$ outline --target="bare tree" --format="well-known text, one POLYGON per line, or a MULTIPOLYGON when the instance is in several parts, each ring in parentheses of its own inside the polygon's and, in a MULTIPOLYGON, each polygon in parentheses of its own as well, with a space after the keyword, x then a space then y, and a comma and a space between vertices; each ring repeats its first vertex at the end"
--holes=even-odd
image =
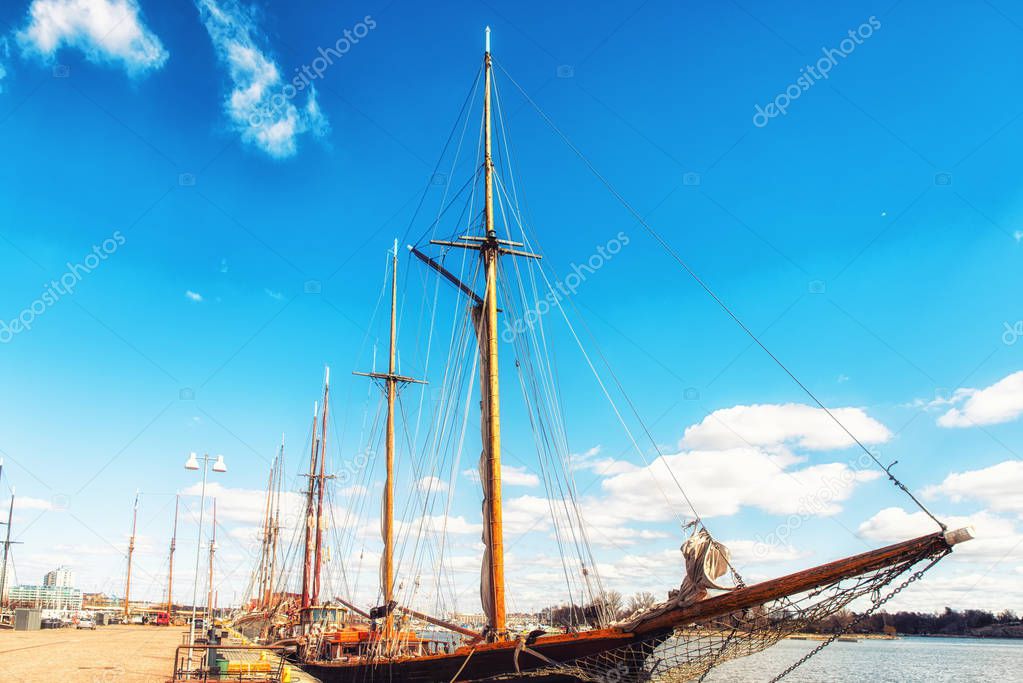
POLYGON ((657 600, 655 594, 645 591, 635 593, 628 601, 628 606, 626 611, 630 614, 645 610, 656 604, 657 600))

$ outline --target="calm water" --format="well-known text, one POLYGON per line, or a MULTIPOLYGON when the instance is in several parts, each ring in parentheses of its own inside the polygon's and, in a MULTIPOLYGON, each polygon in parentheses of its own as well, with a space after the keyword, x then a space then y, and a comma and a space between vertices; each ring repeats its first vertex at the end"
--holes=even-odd
MULTIPOLYGON (((853 683, 927 683, 943 681, 1023 681, 1023 640, 935 638, 901 638, 897 640, 861 640, 857 642, 835 642, 783 680, 792 683, 817 683, 823 681, 837 681, 853 683)), ((785 640, 762 653, 723 664, 705 680, 709 683, 762 683, 771 679, 816 646, 818 642, 785 640)))

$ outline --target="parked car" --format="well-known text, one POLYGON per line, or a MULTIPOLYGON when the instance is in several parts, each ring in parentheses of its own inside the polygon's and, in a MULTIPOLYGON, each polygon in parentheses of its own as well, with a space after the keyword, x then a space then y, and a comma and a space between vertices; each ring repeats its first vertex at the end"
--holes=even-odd
POLYGON ((41 620, 40 625, 42 629, 59 629, 64 625, 60 619, 56 617, 50 617, 41 620))
POLYGON ((84 618, 79 620, 75 627, 78 629, 84 629, 95 630, 96 626, 95 621, 90 618, 84 618))

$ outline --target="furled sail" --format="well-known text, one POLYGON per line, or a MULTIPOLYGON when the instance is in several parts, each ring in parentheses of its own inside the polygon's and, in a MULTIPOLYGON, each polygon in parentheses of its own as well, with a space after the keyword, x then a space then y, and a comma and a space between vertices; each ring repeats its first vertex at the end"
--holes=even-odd
POLYGON ((705 598, 709 589, 731 591, 732 587, 720 585, 717 580, 729 570, 730 553, 725 546, 715 541, 705 529, 701 528, 693 533, 684 543, 681 548, 685 564, 686 575, 679 589, 671 592, 669 596, 679 607, 694 603, 705 598))
POLYGON ((478 468, 483 495, 482 508, 482 519, 483 523, 482 540, 484 548, 481 570, 480 592, 483 611, 487 618, 488 623, 493 623, 495 612, 490 566, 492 559, 492 545, 490 536, 491 520, 489 503, 492 495, 489 468, 489 454, 490 436, 489 425, 484 406, 488 405, 490 389, 488 379, 487 353, 485 345, 487 338, 485 312, 483 306, 474 306, 471 310, 472 321, 476 332, 480 351, 481 413, 481 427, 482 445, 478 468))

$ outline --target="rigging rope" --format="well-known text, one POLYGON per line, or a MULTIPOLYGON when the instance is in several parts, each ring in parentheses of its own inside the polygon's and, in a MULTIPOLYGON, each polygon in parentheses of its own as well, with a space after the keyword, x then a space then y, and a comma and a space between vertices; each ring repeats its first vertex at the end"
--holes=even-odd
POLYGON ((687 263, 678 254, 673 248, 616 189, 596 168, 593 164, 526 92, 501 64, 496 64, 538 114, 580 159, 592 173, 639 223, 643 228, 749 337, 756 345, 760 347, 779 368, 853 440, 875 463, 895 486, 901 490, 944 531, 948 529, 891 471, 892 465, 885 467, 878 459, 812 391, 785 365, 687 263))

